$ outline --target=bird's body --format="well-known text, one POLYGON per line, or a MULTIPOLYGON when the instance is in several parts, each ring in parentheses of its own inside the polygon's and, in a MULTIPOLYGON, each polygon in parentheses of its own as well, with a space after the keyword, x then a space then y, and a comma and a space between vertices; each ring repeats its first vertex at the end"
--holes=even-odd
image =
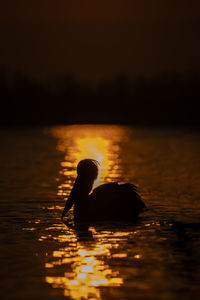
POLYGON ((86 215, 88 215, 88 219, 95 221, 109 220, 122 221, 129 221, 135 219, 142 211, 145 205, 136 191, 136 187, 131 184, 119 184, 116 182, 112 182, 114 183, 109 183, 101 185, 95 189, 88 197, 87 202, 87 210, 86 215))
POLYGON ((134 185, 128 183, 124 184, 120 184, 116 182, 103 184, 95 188, 91 194, 89 193, 92 187, 91 179, 88 180, 88 176, 84 173, 85 177, 79 174, 66 204, 65 208, 63 212, 63 217, 66 213, 72 206, 74 203, 74 218, 76 222, 84 222, 107 221, 134 221, 143 210, 146 206, 138 194, 134 185))

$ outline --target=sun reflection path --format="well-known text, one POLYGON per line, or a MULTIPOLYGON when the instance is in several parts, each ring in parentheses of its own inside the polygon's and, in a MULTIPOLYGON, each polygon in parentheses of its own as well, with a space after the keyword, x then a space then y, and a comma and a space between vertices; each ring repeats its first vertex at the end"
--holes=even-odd
POLYGON ((57 127, 52 130, 53 135, 58 138, 58 150, 65 152, 65 160, 61 164, 62 169, 59 174, 66 176, 66 181, 59 186, 58 196, 67 196, 75 178, 76 174, 76 167, 79 161, 86 158, 96 159, 99 163, 99 175, 95 183, 95 187, 104 182, 115 181, 119 180, 121 178, 120 161, 120 143, 125 141, 129 133, 129 128, 120 126, 92 125, 73 125, 71 126, 57 127))
MULTIPOLYGON (((64 295, 76 300, 87 299, 92 299, 101 300, 101 294, 100 287, 113 287, 120 286, 124 283, 118 271, 113 271, 107 262, 112 258, 126 258, 127 254, 125 253, 116 253, 116 251, 122 238, 126 238, 126 236, 130 234, 126 232, 114 233, 110 231, 105 231, 100 234, 98 234, 94 228, 90 228, 95 236, 95 241, 91 244, 84 244, 77 240, 75 234, 71 231, 69 234, 65 236, 65 244, 68 243, 68 246, 57 251, 53 251, 52 260, 45 264, 46 269, 56 268, 56 266, 64 266, 71 265, 71 272, 64 272, 63 276, 55 276, 55 270, 54 272, 54 276, 46 276, 45 280, 54 288, 60 288, 64 290, 64 295), (111 253, 113 248, 115 249, 115 254, 111 253), (110 237, 110 243, 108 242, 110 237)), ((63 243, 64 241, 64 236, 62 235, 59 240, 63 243)), ((58 242, 60 237, 57 237, 58 242)))
MULTIPOLYGON (((112 249, 118 249, 121 238, 127 233, 102 232, 98 235, 93 227, 92 232, 95 237, 93 242, 84 244, 79 241, 73 230, 66 230, 66 226, 63 230, 59 228, 60 233, 53 238, 61 246, 50 255, 51 259, 47 261, 45 266, 47 271, 54 271, 47 274, 46 281, 54 288, 59 288, 63 289, 65 295, 75 300, 88 299, 92 299, 101 300, 100 287, 105 287, 122 286, 123 280, 120 276, 119 272, 112 270, 108 263, 110 258, 119 259, 125 259, 128 254, 119 252, 112 253, 112 249), (64 269, 62 277, 56 270, 57 266, 64 269)), ((100 165, 98 178, 95 183, 95 187, 102 183, 113 181, 123 181, 120 151, 121 143, 125 144, 129 131, 127 127, 115 126, 75 125, 71 126, 56 127, 52 129, 52 133, 58 140, 58 150, 65 152, 65 159, 61 163, 61 168, 58 180, 59 184, 58 189, 58 194, 62 199, 66 199, 73 185, 76 174, 76 167, 79 161, 86 158, 96 159, 100 165)), ((47 234, 38 239, 41 241, 51 238, 49 231, 55 230, 47 228, 47 234)))

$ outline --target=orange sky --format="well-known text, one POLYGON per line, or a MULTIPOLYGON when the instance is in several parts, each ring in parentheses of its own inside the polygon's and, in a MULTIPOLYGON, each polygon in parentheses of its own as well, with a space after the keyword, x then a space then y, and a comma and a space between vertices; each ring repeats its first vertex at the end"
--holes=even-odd
POLYGON ((35 77, 47 77, 51 74, 63 72, 73 72, 78 79, 99 81, 97 80, 111 77, 118 73, 123 72, 130 76, 136 76, 140 74, 149 75, 165 70, 180 70, 200 68, 200 45, 199 41, 200 15, 200 3, 195 0, 185 1, 173 0, 164 0, 160 1, 154 0, 83 0, 47 0, 28 0, 8 0, 0 5, 0 34, 1 38, 0 57, 0 65, 3 64, 13 71, 20 69, 35 77))
POLYGON ((100 23, 109 22, 114 22, 131 20, 135 21, 140 20, 169 20, 167 21, 173 20, 198 19, 200 15, 198 1, 194 0, 187 1, 181 0, 164 0, 160 1, 154 0, 80 0, 28 0, 8 0, 1 4, 0 16, 1 20, 8 21, 40 21, 44 22, 49 21, 65 21, 102 22, 100 23))

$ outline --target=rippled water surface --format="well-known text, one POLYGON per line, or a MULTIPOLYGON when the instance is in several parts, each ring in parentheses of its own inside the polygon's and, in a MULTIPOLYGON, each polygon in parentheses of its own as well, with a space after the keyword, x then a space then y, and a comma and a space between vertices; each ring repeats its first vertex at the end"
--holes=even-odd
POLYGON ((117 126, 76 125, 41 129, 12 129, 0 131, 1 145, 0 169, 1 173, 0 187, 1 191, 1 227, 0 231, 1 245, 1 299, 71 299, 75 300, 96 299, 188 299, 200 297, 200 199, 200 144, 199 133, 187 130, 153 129, 145 129, 117 126), (139 192, 149 209, 141 215, 140 219, 134 224, 126 223, 98 223, 86 230, 74 230, 73 215, 69 212, 66 225, 60 221, 60 216, 66 200, 75 179, 77 162, 84 158, 94 158, 100 162, 100 174, 94 186, 110 181, 131 182, 138 186, 139 192))

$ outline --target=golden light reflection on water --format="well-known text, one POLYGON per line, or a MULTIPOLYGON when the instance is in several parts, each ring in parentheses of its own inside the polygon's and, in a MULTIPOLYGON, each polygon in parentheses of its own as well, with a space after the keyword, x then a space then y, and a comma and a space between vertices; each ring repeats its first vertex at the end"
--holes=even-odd
POLYGON ((120 259, 126 258, 127 254, 125 253, 116 252, 119 246, 121 239, 126 237, 129 233, 125 232, 120 232, 114 233, 110 231, 105 231, 98 234, 94 228, 90 228, 95 236, 95 240, 91 243, 84 244, 77 239, 75 234, 71 231, 65 236, 61 235, 56 238, 60 242, 65 242, 68 246, 52 252, 52 261, 49 262, 44 266, 48 269, 56 268, 56 266, 65 266, 70 265, 72 271, 64 272, 63 276, 55 276, 55 271, 53 276, 46 276, 45 281, 53 286, 53 288, 60 288, 64 290, 64 295, 76 300, 87 299, 94 299, 101 300, 101 294, 100 287, 111 287, 120 286, 124 283, 118 271, 113 271, 109 265, 109 261, 111 258, 120 259), (115 249, 115 254, 111 253, 113 249, 115 249), (112 239, 108 239, 112 237, 112 239))
MULTIPOLYGON (((59 229, 63 233, 53 237, 54 240, 63 245, 64 242, 65 247, 60 248, 52 253, 51 260, 45 264, 45 268, 50 271, 58 266, 67 268, 60 277, 54 270, 53 275, 46 276, 46 282, 50 284, 54 288, 60 288, 64 290, 64 295, 76 300, 87 299, 101 299, 100 287, 108 287, 119 286, 123 284, 123 280, 118 271, 112 269, 109 265, 110 258, 117 259, 125 259, 127 254, 124 252, 117 251, 121 239, 129 234, 124 232, 112 232, 104 231, 98 234, 94 228, 90 229, 94 237, 93 242, 84 243, 79 241, 74 231, 65 229, 65 235, 58 224, 51 227, 47 228, 47 234, 42 236, 39 240, 41 241, 52 238, 49 232, 59 229)), ((61 163, 61 168, 59 178, 58 195, 65 199, 70 192, 76 175, 76 167, 79 161, 86 158, 96 159, 99 163, 99 176, 95 183, 95 186, 105 182, 114 181, 122 181, 122 176, 120 152, 120 143, 124 142, 129 132, 126 127, 114 126, 94 126, 83 125, 79 126, 71 126, 57 127, 52 130, 53 135, 57 137, 58 141, 58 150, 65 152, 65 159, 61 163)))
POLYGON ((120 163, 120 145, 126 138, 129 133, 129 128, 118 126, 79 125, 72 125, 74 126, 57 127, 52 130, 53 135, 58 138, 58 150, 65 152, 65 160, 61 164, 62 170, 59 172, 66 177, 66 182, 62 183, 59 187, 58 195, 65 196, 69 194, 69 191, 72 186, 76 173, 76 167, 79 161, 86 158, 91 158, 97 160, 99 163, 99 176, 95 183, 95 186, 99 185, 100 183, 119 180, 121 176, 120 163))

